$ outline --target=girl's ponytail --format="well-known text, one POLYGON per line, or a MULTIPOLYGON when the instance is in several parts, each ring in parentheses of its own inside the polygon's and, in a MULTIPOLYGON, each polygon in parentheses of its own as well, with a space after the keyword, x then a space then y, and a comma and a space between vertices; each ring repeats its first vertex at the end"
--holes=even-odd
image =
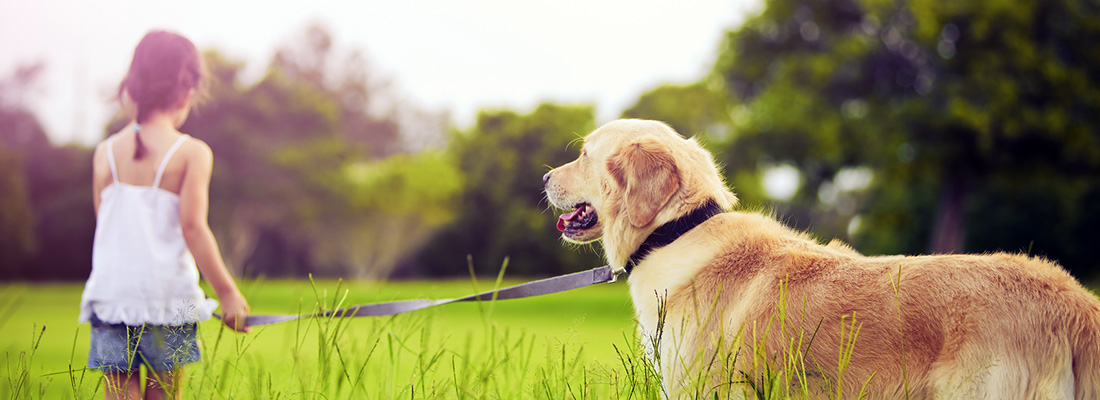
POLYGON ((133 160, 138 160, 142 159, 146 155, 146 151, 141 138, 141 127, 140 123, 135 123, 134 127, 135 135, 135 148, 133 156, 133 160))

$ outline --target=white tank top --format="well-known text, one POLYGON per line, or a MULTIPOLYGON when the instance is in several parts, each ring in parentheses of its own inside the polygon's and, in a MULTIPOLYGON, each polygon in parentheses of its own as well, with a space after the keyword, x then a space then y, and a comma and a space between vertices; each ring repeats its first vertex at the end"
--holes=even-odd
POLYGON ((164 170, 174 152, 189 137, 183 134, 170 148, 161 161, 152 186, 136 186, 119 181, 112 148, 114 136, 107 140, 107 155, 113 182, 101 191, 92 255, 92 271, 84 289, 81 302, 80 322, 88 322, 92 314, 106 323, 178 325, 209 319, 217 305, 216 301, 207 299, 198 285, 199 275, 195 262, 187 248, 180 225, 178 195, 159 187, 164 170))

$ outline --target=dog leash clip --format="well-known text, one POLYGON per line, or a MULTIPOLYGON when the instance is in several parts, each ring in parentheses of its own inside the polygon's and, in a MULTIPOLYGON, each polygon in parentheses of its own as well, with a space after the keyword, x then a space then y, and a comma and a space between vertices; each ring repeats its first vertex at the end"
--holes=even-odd
POLYGON ((625 273, 625 269, 619 268, 621 269, 612 269, 610 273, 610 279, 605 283, 615 283, 620 275, 624 274, 625 273))

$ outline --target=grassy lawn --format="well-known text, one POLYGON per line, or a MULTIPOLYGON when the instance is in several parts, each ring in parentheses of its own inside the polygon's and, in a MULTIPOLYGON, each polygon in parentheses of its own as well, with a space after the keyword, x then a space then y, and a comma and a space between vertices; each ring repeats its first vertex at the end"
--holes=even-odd
MULTIPOLYGON (((632 309, 625 283, 619 282, 534 298, 484 303, 452 304, 393 317, 310 320, 259 327, 246 336, 225 330, 214 320, 199 324, 204 360, 186 367, 185 398, 560 398, 654 397, 659 385, 641 382, 653 377, 641 367, 632 318, 632 309)), ((90 325, 76 323, 82 284, 6 284, 0 290, 0 396, 19 398, 102 398, 101 373, 86 369, 90 325)), ((400 282, 266 281, 242 282, 242 289, 256 314, 290 314, 317 309, 319 303, 330 307, 346 294, 343 305, 416 298, 451 298, 493 288, 494 281, 458 281, 400 282)))
MULTIPOLYGON (((392 317, 301 320, 255 328, 251 334, 236 334, 212 320, 200 324, 203 360, 185 368, 184 397, 205 399, 298 398, 318 399, 463 398, 526 399, 661 398, 660 387, 635 338, 632 308, 624 281, 539 297, 495 302, 451 304, 392 317)), ((101 373, 85 369, 90 325, 76 323, 82 284, 0 284, 0 398, 103 398, 101 373)), ((290 314, 315 311, 321 304, 331 307, 404 299, 456 297, 490 289, 494 283, 461 281, 371 282, 250 281, 241 286, 256 314, 290 314)), ((767 368, 765 375, 752 374, 754 396, 761 398, 787 398, 791 380, 807 373, 797 357, 767 368)), ((775 361, 766 355, 750 363, 775 361)))

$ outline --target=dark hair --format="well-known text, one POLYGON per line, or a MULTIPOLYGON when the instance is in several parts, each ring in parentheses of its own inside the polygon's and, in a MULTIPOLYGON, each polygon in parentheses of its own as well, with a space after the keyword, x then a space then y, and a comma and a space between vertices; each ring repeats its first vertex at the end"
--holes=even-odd
MULTIPOLYGON (((135 121, 139 124, 144 123, 153 112, 174 108, 186 97, 191 90, 196 90, 201 98, 208 84, 206 68, 201 55, 191 41, 181 35, 164 31, 151 31, 144 36, 137 46, 128 73, 120 84, 117 95, 121 101, 124 94, 128 94, 135 107, 136 112, 135 121)), ((144 156, 145 150, 138 132, 136 139, 134 159, 139 159, 144 156)))

